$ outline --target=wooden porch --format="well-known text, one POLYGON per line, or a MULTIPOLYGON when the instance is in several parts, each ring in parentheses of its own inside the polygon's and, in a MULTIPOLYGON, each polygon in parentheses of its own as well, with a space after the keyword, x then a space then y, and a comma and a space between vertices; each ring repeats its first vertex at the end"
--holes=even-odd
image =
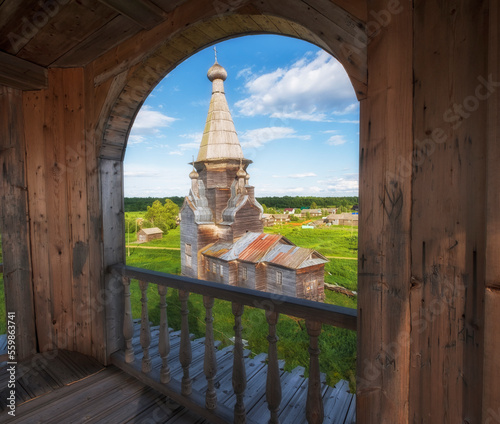
MULTIPOLYGON (((6 365, 2 365, 0 383, 4 389, 0 394, 0 421, 23 423, 80 423, 206 423, 211 421, 202 417, 192 408, 187 408, 168 397, 160 384, 152 386, 144 382, 140 372, 134 376, 133 367, 127 372, 114 365, 104 367, 92 358, 78 353, 61 350, 38 354, 18 365, 16 392, 16 417, 9 420, 6 407, 8 374, 5 369, 6 365)), ((267 354, 260 354, 253 357, 246 350, 244 362, 247 378, 247 390, 245 394, 246 418, 247 423, 260 423, 268 421, 269 413, 265 392, 265 385, 267 373, 267 354)), ((307 395, 308 379, 304 377, 304 369, 299 367, 290 372, 285 372, 280 362, 279 373, 283 396, 278 416, 281 423, 306 423, 304 404, 307 395)), ((347 382, 343 380, 332 388, 321 382, 321 395, 326 411, 324 423, 346 424, 355 423, 355 395, 351 394, 347 382)), ((234 408, 235 400, 232 385, 233 345, 216 351, 217 376, 214 380, 219 404, 230 409, 234 408)), ((203 353, 205 349, 205 338, 192 340, 191 345, 194 360, 190 369, 193 391, 201 392, 207 384, 203 369, 203 353)), ((181 332, 170 331, 171 350, 168 356, 172 378, 180 381, 183 371, 179 359, 181 332)), ((159 373, 161 365, 158 343, 152 342, 150 349, 153 371, 159 373)), ((135 322, 132 344, 135 353, 141 361, 140 322, 135 322)), ((156 326, 150 329, 154 340, 158 340, 160 328, 156 326)), ((192 396, 191 402, 196 403, 196 396, 192 396)))

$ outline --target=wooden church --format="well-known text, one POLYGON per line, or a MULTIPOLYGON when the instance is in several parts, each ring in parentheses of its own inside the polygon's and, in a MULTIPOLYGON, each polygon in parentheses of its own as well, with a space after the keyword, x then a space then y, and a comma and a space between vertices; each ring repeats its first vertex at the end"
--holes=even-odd
MULTIPOLYGON (((351 422, 364 423, 383 424, 496 424, 500 422, 500 52, 500 4, 499 0, 126 0, 43 1, 0 1, 0 214, 6 311, 15 315, 17 376, 15 422, 91 420, 105 422, 283 422, 351 422), (206 47, 226 39, 251 34, 278 34, 312 42, 339 60, 349 76, 360 105, 359 142, 359 195, 358 304, 356 310, 254 290, 127 266, 124 230, 123 160, 134 117, 154 86, 182 61, 206 47), (322 326, 335 326, 357 331, 356 395, 348 397, 345 390, 324 387, 320 371, 320 337, 322 326), (280 369, 277 320, 281 313, 304 319, 310 365, 307 379, 280 369), (245 355, 242 338, 244 307, 266 309, 268 356, 262 363, 245 355), (215 297, 233 303, 235 344, 231 351, 214 351, 212 304, 215 297), (189 293, 204 295, 206 338, 191 345, 189 322, 189 293), (173 288, 180 291, 181 332, 169 333, 166 309, 173 288), (149 329, 148 293, 158 292, 160 327, 149 329), (140 324, 133 320, 131 302, 142 310, 140 324), (141 292, 140 300, 131 295, 131 287, 141 292), (165 394, 178 404, 165 403, 165 394)), ((220 173, 228 184, 240 167, 239 160, 223 165, 220 173)), ((226 206, 232 194, 213 191, 202 210, 219 201, 226 206)), ((218 163, 197 171, 208 191, 218 163)), ((3 378, 2 403, 10 398, 3 378)), ((321 348, 330 349, 330 339, 322 337, 321 348)), ((2 411, 0 422, 12 418, 2 411)))
POLYGON ((217 61, 208 71, 207 77, 212 83, 212 96, 198 155, 190 174, 191 188, 181 210, 181 257, 182 275, 242 287, 265 291, 277 294, 322 301, 324 297, 324 265, 329 261, 315 250, 298 247, 281 235, 263 234, 263 209, 256 199, 253 186, 249 185, 249 176, 247 168, 251 161, 244 158, 224 92, 224 83, 228 73, 217 61))

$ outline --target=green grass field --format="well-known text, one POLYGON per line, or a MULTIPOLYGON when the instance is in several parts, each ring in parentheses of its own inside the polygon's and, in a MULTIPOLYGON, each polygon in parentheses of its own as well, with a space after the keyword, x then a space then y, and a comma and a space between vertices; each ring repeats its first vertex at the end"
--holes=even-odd
MULTIPOLYGON (((321 371, 325 373, 329 384, 334 384, 342 378, 350 382, 351 390, 355 390, 356 344, 356 332, 346 330, 324 325, 320 341, 321 352, 320 359, 321 371)), ((344 228, 331 230, 303 230, 299 228, 284 228, 272 228, 273 232, 279 232, 303 247, 315 248, 322 253, 331 256, 356 257, 357 229, 344 228)), ((308 338, 304 321, 293 317, 281 316, 277 329, 280 340, 278 344, 278 353, 280 358, 285 360, 287 370, 291 370, 297 366, 308 367, 308 338)), ((127 257, 127 264, 152 270, 176 274, 180 274, 180 252, 176 250, 130 249, 131 255, 127 257)), ((249 342, 248 348, 255 354, 267 351, 267 325, 263 311, 257 308, 246 307, 242 320, 243 328, 243 338, 249 342)), ((330 283, 336 283, 353 290, 357 290, 357 261, 346 259, 331 259, 325 269, 325 280, 330 283)), ((230 303, 216 299, 214 306, 214 328, 215 338, 221 341, 224 346, 230 344, 230 339, 234 334, 233 328, 234 322, 230 303)), ((190 331, 198 337, 203 337, 205 333, 205 313, 201 295, 191 294, 189 302, 189 319, 190 331)), ((180 304, 177 291, 170 288, 167 297, 169 326, 177 330, 180 329, 180 304)), ((150 286, 148 290, 150 320, 155 324, 159 324, 159 298, 156 287, 150 286)), ((144 244, 144 246, 171 247, 178 247, 180 243, 179 229, 172 230, 162 239, 144 244)), ((356 308, 356 299, 327 290, 325 302, 348 307, 356 308)), ((140 317, 140 292, 136 281, 131 286, 134 319, 140 317)))

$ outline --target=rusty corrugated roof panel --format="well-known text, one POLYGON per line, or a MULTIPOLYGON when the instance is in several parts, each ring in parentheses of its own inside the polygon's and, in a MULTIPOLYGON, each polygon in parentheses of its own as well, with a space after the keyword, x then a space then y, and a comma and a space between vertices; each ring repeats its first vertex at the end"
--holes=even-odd
POLYGON ((269 234, 263 233, 258 235, 253 242, 248 245, 238 256, 239 259, 244 260, 250 262, 259 262, 263 257, 282 237, 278 234, 269 234))
POLYGON ((303 262, 311 258, 314 251, 310 249, 302 248, 301 247, 279 244, 272 249, 266 256, 263 260, 270 263, 282 266, 289 268, 296 269, 300 267, 303 262))
POLYGON ((239 259, 248 262, 258 263, 259 262, 267 262, 288 268, 296 269, 328 262, 328 260, 317 252, 311 249, 302 248, 290 243, 287 239, 278 234, 254 233, 247 233, 233 244, 226 242, 218 242, 201 251, 204 255, 228 261, 239 259))

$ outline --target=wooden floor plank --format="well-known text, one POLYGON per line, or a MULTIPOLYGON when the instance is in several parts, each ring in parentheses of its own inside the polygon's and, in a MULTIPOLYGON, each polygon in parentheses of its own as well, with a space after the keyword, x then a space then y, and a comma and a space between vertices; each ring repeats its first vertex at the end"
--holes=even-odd
MULTIPOLYGON (((203 411, 193 405, 186 408, 166 397, 165 387, 139 371, 142 352, 138 338, 140 325, 135 323, 136 336, 134 346, 137 353, 133 367, 125 367, 131 375, 113 366, 105 368, 92 358, 72 352, 60 351, 55 354, 35 357, 25 364, 21 364, 17 394, 19 398, 16 421, 20 423, 97 423, 158 422, 172 424, 195 423, 204 424, 208 421, 196 414, 203 411)), ((247 388, 245 392, 245 402, 248 422, 255 423, 267 422, 269 415, 265 394, 267 374, 266 354, 260 354, 252 358, 248 356, 250 352, 246 351, 245 366, 247 377, 247 388)), ((305 423, 305 406, 307 391, 307 381, 304 377, 304 368, 298 367, 291 372, 283 372, 284 362, 280 360, 282 396, 280 419, 281 424, 294 424, 305 423)), ((349 383, 342 381, 334 388, 322 384, 325 409, 325 423, 351 424, 355 422, 355 397, 349 391, 349 383)), ((216 351, 218 373, 214 379, 220 408, 229 412, 234 407, 235 399, 232 387, 233 345, 216 351)), ((193 391, 197 393, 193 398, 202 404, 206 387, 206 379, 203 368, 204 356, 204 338, 192 341, 193 359, 190 374, 193 381, 193 391)), ((172 336, 169 360, 173 378, 171 387, 179 387, 182 370, 178 359, 180 343, 180 332, 172 336)), ((158 375, 161 365, 157 343, 157 327, 152 327, 153 334, 151 348, 153 367, 152 375, 158 375)), ((185 398, 171 394, 177 402, 184 402, 185 398)), ((7 417, 5 410, 0 417, 0 423, 7 417)), ((0 396, 0 408, 6 408, 3 403, 0 396)))

